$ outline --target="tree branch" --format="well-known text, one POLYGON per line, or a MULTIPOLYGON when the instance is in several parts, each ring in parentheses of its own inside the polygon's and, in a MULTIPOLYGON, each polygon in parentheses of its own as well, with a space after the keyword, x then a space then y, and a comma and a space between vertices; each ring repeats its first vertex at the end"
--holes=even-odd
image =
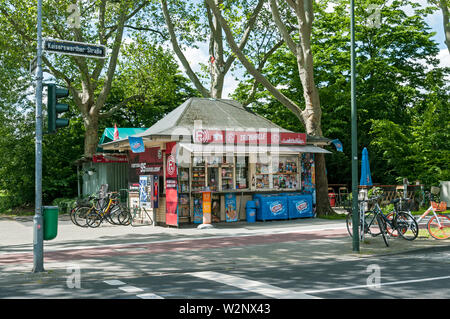
POLYGON ((231 31, 227 23, 221 14, 218 8, 214 5, 213 0, 206 0, 211 8, 214 14, 219 21, 224 31, 229 45, 234 53, 250 74, 270 92, 277 100, 294 113, 301 122, 304 123, 304 121, 301 115, 301 110, 298 105, 283 94, 270 83, 255 67, 245 56, 239 48, 235 42, 231 31))
POLYGON ((204 98, 210 97, 210 93, 201 83, 199 79, 195 73, 190 66, 189 62, 187 60, 178 44, 174 30, 174 27, 169 14, 166 0, 161 0, 162 9, 163 13, 169 33, 172 46, 180 61, 185 69, 188 76, 194 85, 204 98))
MULTIPOLYGON (((257 18, 265 2, 265 0, 259 0, 259 1, 249 20, 246 28, 240 42, 238 46, 239 50, 243 50, 246 45, 257 18)), ((227 73, 235 59, 235 55, 230 55, 225 63, 224 68, 224 72, 227 73)))
POLYGON ((125 22, 127 18, 127 10, 128 4, 126 0, 121 3, 120 9, 118 26, 116 36, 114 41, 110 60, 103 87, 98 97, 94 106, 91 111, 97 114, 104 105, 106 98, 110 91, 115 70, 120 49, 121 46, 125 22))
POLYGON ((143 101, 144 100, 144 96, 142 95, 135 95, 125 99, 119 103, 117 104, 109 110, 107 112, 99 113, 99 117, 102 118, 106 118, 112 115, 124 106, 128 104, 130 102, 134 100, 139 100, 143 101))
POLYGON ((278 8, 276 1, 277 0, 270 0, 270 5, 274 21, 282 36, 284 40, 284 41, 290 50, 294 55, 297 55, 297 45, 290 35, 290 34, 284 23, 282 22, 278 8))

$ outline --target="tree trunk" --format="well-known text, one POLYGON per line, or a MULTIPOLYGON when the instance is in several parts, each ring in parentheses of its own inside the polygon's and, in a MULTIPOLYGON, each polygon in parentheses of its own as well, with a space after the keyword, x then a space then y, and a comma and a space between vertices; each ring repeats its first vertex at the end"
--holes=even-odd
POLYGON ((98 129, 99 125, 98 120, 98 115, 96 116, 94 115, 84 116, 84 124, 86 132, 85 131, 84 152, 85 152, 84 156, 87 158, 92 158, 96 151, 98 143, 98 129))
POLYGON ((449 1, 447 0, 440 0, 440 1, 439 5, 442 11, 443 17, 443 22, 445 37, 445 42, 449 52, 450 52, 450 20, 449 5, 449 1))

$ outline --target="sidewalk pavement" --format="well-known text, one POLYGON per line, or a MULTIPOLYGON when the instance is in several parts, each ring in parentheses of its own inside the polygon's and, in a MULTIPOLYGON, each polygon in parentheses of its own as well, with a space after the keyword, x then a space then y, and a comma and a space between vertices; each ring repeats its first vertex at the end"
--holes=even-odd
POLYGON ((227 269, 235 267, 251 267, 256 264, 263 264, 268 267, 286 264, 327 262, 333 260, 351 260, 393 254, 399 254, 440 247, 450 247, 450 240, 438 240, 420 237, 411 242, 401 239, 390 239, 390 246, 386 247, 381 237, 367 238, 360 244, 360 252, 352 252, 352 241, 347 233, 345 220, 331 220, 315 218, 249 223, 244 222, 215 224, 213 229, 198 229, 196 224, 177 228, 171 227, 149 226, 134 227, 103 224, 97 229, 76 227, 67 215, 62 215, 59 220, 58 235, 54 240, 44 242, 44 267, 46 272, 32 275, 33 223, 32 217, 23 217, 14 219, 0 218, 0 283, 10 282, 23 283, 48 281, 67 278, 67 268, 76 265, 82 269, 85 277, 97 278, 99 276, 115 278, 122 276, 134 276, 144 273, 183 272, 196 270, 227 269))

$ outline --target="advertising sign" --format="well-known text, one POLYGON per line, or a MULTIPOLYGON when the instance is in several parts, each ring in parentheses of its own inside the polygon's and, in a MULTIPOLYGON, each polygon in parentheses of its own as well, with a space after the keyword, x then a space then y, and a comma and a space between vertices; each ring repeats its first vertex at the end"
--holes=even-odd
POLYGON ((203 192, 202 195, 202 201, 203 219, 203 224, 211 224, 211 192, 203 192))
POLYGON ((204 144, 214 143, 221 144, 243 144, 266 145, 276 144, 283 145, 306 145, 306 133, 280 132, 272 132, 264 131, 260 132, 254 131, 239 131, 196 129, 193 133, 193 143, 204 144))
POLYGON ((236 208, 236 194, 232 193, 225 195, 225 201, 226 221, 229 222, 234 222, 238 220, 238 218, 236 208))
POLYGON ((176 147, 176 142, 170 142, 166 144, 166 163, 165 172, 166 194, 166 224, 173 226, 178 226, 178 205, 177 182, 177 169, 176 160, 175 156, 176 152, 172 152, 173 147, 176 147))
POLYGON ((145 148, 144 144, 143 139, 142 137, 130 137, 132 136, 128 137, 130 147, 132 152, 135 153, 141 153, 145 152, 145 148))
POLYGON ((148 192, 148 177, 146 176, 140 176, 139 181, 139 197, 140 207, 142 207, 146 208, 151 207, 151 203, 148 192))

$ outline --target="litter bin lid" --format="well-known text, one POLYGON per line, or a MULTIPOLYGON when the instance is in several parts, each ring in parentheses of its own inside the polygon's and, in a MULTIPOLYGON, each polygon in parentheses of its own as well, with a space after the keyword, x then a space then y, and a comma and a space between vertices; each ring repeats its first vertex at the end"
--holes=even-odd
POLYGON ((256 202, 254 201, 247 201, 246 206, 246 208, 256 208, 256 202))
POLYGON ((43 210, 57 210, 60 208, 57 206, 43 206, 43 208, 42 206, 43 210))

